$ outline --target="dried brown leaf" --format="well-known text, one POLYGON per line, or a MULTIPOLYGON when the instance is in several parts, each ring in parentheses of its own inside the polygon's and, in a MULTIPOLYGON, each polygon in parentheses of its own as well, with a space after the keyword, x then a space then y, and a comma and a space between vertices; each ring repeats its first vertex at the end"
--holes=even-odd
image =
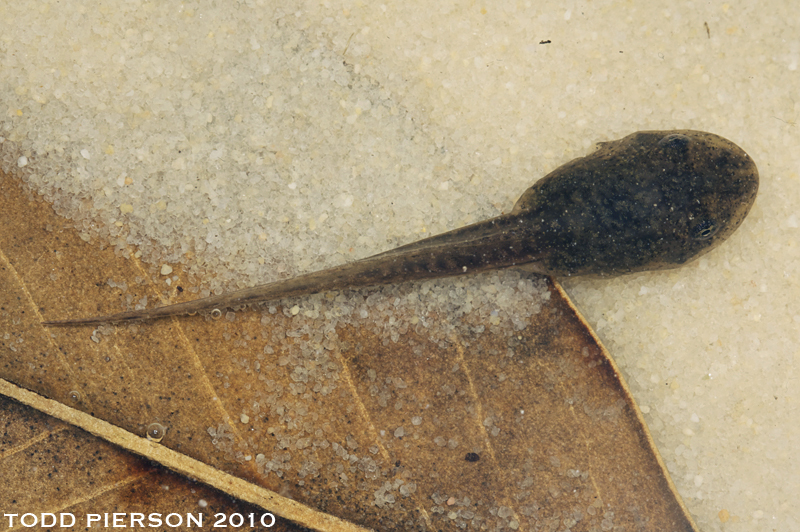
MULTIPOLYGON (((655 451, 644 422, 612 361, 555 281, 547 280, 549 297, 523 330, 508 332, 475 313, 463 318, 467 324, 438 337, 421 327, 405 327, 393 342, 380 328, 350 324, 321 332, 324 316, 306 318, 247 310, 217 322, 198 316, 116 327, 45 329, 40 320, 120 311, 119 298, 165 297, 173 301, 191 298, 188 293, 159 294, 150 280, 158 276, 152 268, 82 241, 48 206, 30 198, 7 176, 2 182, 0 230, 2 378, 89 415, 126 435, 119 441, 101 437, 152 459, 164 461, 153 449, 170 449, 177 463, 197 461, 210 469, 210 477, 232 477, 245 482, 227 493, 253 503, 246 490, 271 490, 275 495, 264 498, 266 509, 307 526, 325 530, 351 526, 340 519, 377 530, 456 530, 466 527, 532 530, 695 530, 655 451), (168 430, 161 443, 136 448, 150 423, 162 424, 168 430), (105 284, 108 278, 127 282, 126 293, 105 284), (316 510, 303 516, 293 500, 316 510)), ((105 483, 148 483, 150 478, 128 464, 140 462, 116 449, 105 483)), ((86 484, 85 476, 71 470, 65 479, 35 478, 45 492, 86 484)), ((48 446, 50 436, 43 417, 29 436, 21 435, 15 445, 48 446)), ((17 452, 3 455, 3 472, 27 467, 17 452)), ((106 443, 83 436, 86 448, 115 449, 106 443)), ((113 508, 142 508, 118 499, 113 508)), ((59 456, 65 447, 54 444, 48 452, 59 456)), ((396 316, 404 323, 414 323, 414 316, 396 316)), ((62 504, 48 501, 40 507, 55 508, 62 504)))

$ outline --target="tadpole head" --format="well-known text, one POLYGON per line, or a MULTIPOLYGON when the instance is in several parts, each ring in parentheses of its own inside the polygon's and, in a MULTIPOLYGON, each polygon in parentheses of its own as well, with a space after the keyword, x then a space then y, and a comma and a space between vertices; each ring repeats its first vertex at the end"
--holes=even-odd
POLYGON ((746 152, 729 140, 714 134, 688 130, 668 132, 642 132, 656 144, 653 153, 654 163, 663 169, 665 178, 664 189, 666 198, 672 211, 669 218, 672 229, 671 241, 673 245, 671 252, 665 255, 665 267, 683 264, 707 252, 726 240, 741 224, 751 209, 758 191, 759 177, 756 165, 746 152))
POLYGON ((593 153, 565 164, 535 184, 520 198, 513 212, 538 224, 540 231, 536 238, 539 246, 549 250, 541 269, 555 275, 586 275, 611 276, 640 271, 673 268, 688 262, 719 245, 737 229, 752 207, 759 185, 758 171, 752 159, 737 145, 715 134, 690 130, 637 132, 615 141, 605 142, 593 153))

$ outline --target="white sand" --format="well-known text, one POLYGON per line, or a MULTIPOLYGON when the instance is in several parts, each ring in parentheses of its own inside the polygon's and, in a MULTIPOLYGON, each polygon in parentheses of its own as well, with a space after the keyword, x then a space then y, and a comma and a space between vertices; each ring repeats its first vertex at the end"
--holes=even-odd
POLYGON ((798 136, 800 27, 797 10, 778 0, 751 2, 751 6, 683 3, 643 8, 627 2, 576 3, 568 10, 559 2, 497 2, 482 4, 280 2, 280 10, 255 0, 216 8, 210 3, 111 2, 4 2, 0 7, 0 153, 4 170, 18 171, 65 215, 76 220, 87 238, 113 242, 123 254, 134 244, 155 268, 182 261, 194 272, 208 274, 208 290, 245 286, 326 267, 507 211, 528 185, 560 164, 590 151, 594 142, 618 138, 638 129, 704 129, 730 138, 750 153, 762 172, 760 195, 750 216, 731 241, 688 268, 609 281, 564 280, 565 285, 623 369, 685 502, 703 531, 800 530, 800 380, 800 289, 798 136))

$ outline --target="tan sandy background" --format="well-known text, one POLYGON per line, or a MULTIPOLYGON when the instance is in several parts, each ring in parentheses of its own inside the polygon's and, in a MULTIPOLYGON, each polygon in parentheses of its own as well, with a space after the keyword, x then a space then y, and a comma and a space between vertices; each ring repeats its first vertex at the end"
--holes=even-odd
POLYGON ((800 530, 800 385, 800 251, 799 103, 800 15, 787 2, 521 2, 461 3, 249 2, 220 6, 210 2, 114 2, 7 2, 0 6, 0 156, 4 170, 17 173, 81 228, 85 238, 115 246, 124 255, 134 248, 154 265, 181 262, 206 279, 203 292, 254 284, 341 263, 509 210, 523 190, 557 165, 590 152, 595 142, 619 138, 635 130, 691 128, 720 133, 748 151, 761 170, 761 191, 751 215, 727 244, 684 269, 611 280, 561 280, 620 365, 681 494, 702 531, 800 530))

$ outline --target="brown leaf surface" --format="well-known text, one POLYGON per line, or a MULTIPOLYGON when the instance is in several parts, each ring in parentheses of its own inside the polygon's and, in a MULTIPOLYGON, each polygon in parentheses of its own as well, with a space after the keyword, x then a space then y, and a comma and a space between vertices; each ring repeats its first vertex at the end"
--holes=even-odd
MULTIPOLYGON (((266 512, 261 508, 240 501, 200 483, 192 481, 70 425, 4 397, 0 397, 0 466, 3 482, 0 486, 0 503, 3 509, 2 529, 12 526, 19 529, 22 514, 30 513, 24 524, 31 525, 48 513, 65 525, 75 524, 74 529, 83 529, 90 514, 97 516, 94 522, 103 525, 107 514, 114 512, 127 512, 121 523, 131 527, 130 515, 136 513, 144 514, 143 523, 150 525, 166 522, 169 514, 178 513, 185 524, 189 513, 207 526, 219 520, 216 514, 252 516, 257 522, 266 512), (17 514, 13 519, 7 514, 17 514)), ((271 530, 298 531, 305 529, 277 518, 271 530)), ((179 517, 173 515, 168 522, 177 525, 179 517)), ((273 521, 267 515, 264 522, 268 524, 273 521)), ((74 528, 66 525, 60 531, 74 528)))
MULTIPOLYGON (((120 311, 120 300, 166 297, 173 301, 192 298, 186 291, 160 295, 154 287, 155 269, 86 243, 45 204, 33 200, 10 178, 4 177, 0 202, 0 325, 2 378, 70 407, 88 413, 102 425, 122 433, 117 444, 182 472, 196 460, 212 472, 202 482, 229 487, 228 493, 308 527, 327 531, 349 527, 338 518, 379 530, 452 530, 463 529, 686 531, 695 530, 662 466, 640 416, 614 365, 558 285, 548 280, 549 300, 522 331, 508 334, 472 315, 465 319, 475 326, 436 340, 419 328, 405 327, 395 342, 367 326, 340 326, 334 331, 318 330, 325 317, 302 320, 280 311, 269 316, 250 309, 216 322, 199 316, 117 327, 42 328, 40 320, 120 311), (138 446, 151 422, 168 428, 160 445, 138 446), (108 278, 127 282, 126 292, 108 285, 108 278), (225 484, 228 473, 244 484, 225 484), (156 450, 175 451, 165 459, 156 450), (309 513, 293 499, 316 510, 309 513), (262 495, 245 496, 252 488, 262 495)), ((0 495, 3 509, 16 497, 21 511, 50 511, 83 505, 99 511, 198 511, 197 500, 203 498, 220 511, 251 511, 187 480, 183 481, 95 437, 6 401, 0 405, 7 426, 26 426, 3 443, 1 468, 4 479, 32 469, 30 448, 42 456, 44 468, 59 468, 59 476, 30 475, 35 490, 7 483, 0 495), (133 488, 159 493, 166 477, 177 499, 127 497, 133 488), (104 458, 102 468, 91 460, 100 453, 104 458), (52 465, 60 459, 70 467, 52 465)))

